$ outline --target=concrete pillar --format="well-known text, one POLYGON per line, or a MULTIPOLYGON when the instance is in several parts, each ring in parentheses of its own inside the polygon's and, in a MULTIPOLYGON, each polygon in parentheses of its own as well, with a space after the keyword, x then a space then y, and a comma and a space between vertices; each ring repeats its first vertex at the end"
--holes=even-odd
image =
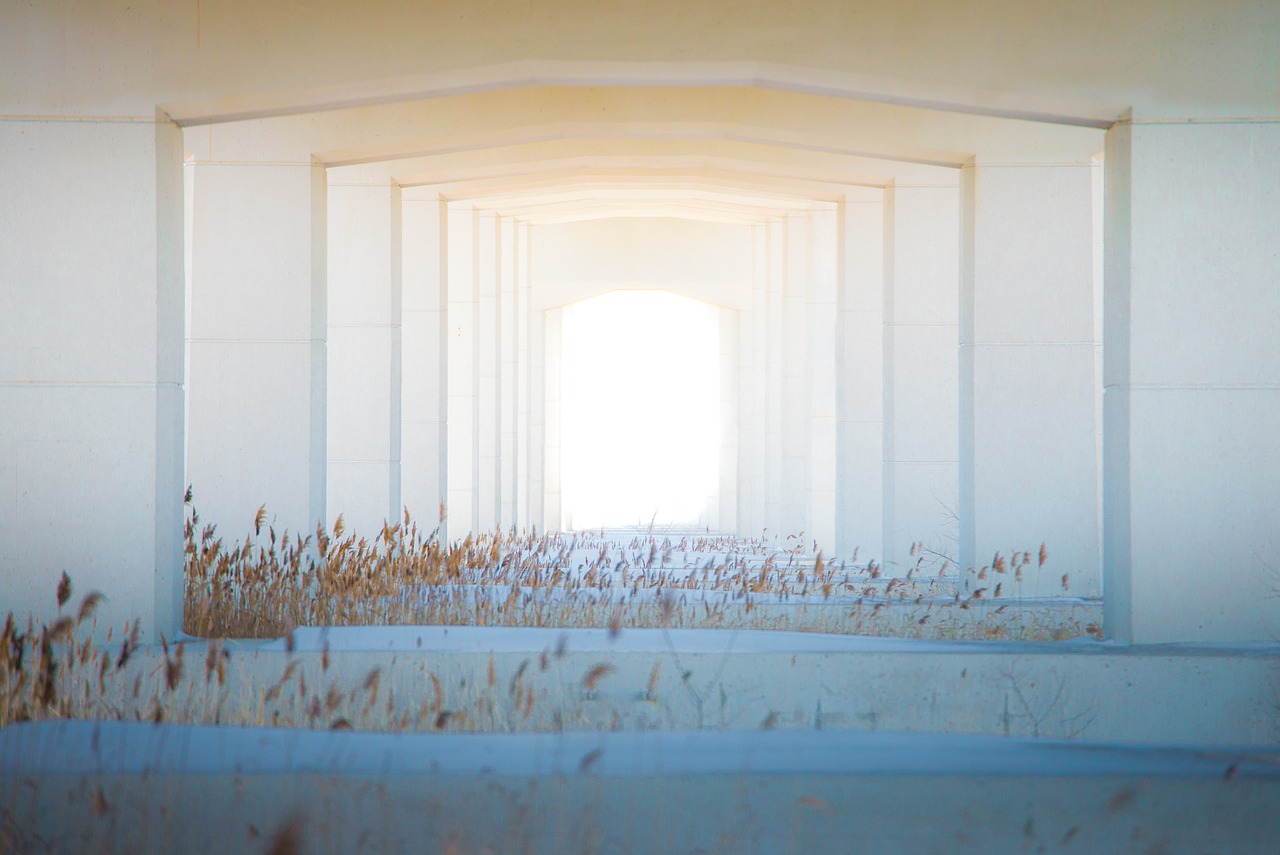
POLYGON ((531 405, 532 365, 531 339, 529 246, 530 233, 528 224, 520 223, 516 228, 514 265, 516 290, 515 322, 516 328, 515 404, 516 416, 516 500, 515 521, 518 526, 526 528, 538 518, 532 515, 533 506, 531 480, 533 475, 531 466, 533 409, 531 405))
POLYGON ((545 404, 543 414, 544 446, 544 529, 556 531, 563 529, 566 523, 562 511, 561 470, 561 394, 562 378, 561 345, 562 309, 558 308, 544 310, 543 332, 545 353, 544 369, 542 373, 545 404))
POLYGON ((402 424, 401 477, 402 501, 422 527, 429 531, 437 524, 440 504, 448 502, 447 406, 448 354, 448 315, 447 202, 433 199, 403 201, 402 336, 402 424))
POLYGON ((478 464, 476 485, 478 514, 475 525, 478 530, 490 530, 499 524, 501 508, 500 475, 501 436, 500 426, 502 393, 500 379, 501 354, 504 345, 501 334, 501 244, 498 217, 491 212, 478 212, 475 239, 477 316, 476 341, 478 351, 477 370, 476 441, 478 445, 478 464))
POLYGON ((842 246, 838 303, 840 322, 837 332, 837 357, 838 365, 837 404, 839 423, 837 462, 837 514, 836 555, 849 560, 856 551, 859 561, 880 560, 882 556, 883 519, 882 506, 883 495, 884 329, 884 204, 879 191, 874 200, 847 200, 840 206, 842 246))
POLYGON ((762 224, 752 225, 752 259, 749 309, 739 312, 739 393, 738 516, 736 530, 741 536, 758 537, 766 524, 764 512, 766 460, 765 455, 766 414, 764 404, 766 398, 767 326, 766 302, 768 263, 767 225, 762 224))
POLYGON ((546 531, 549 517, 546 502, 546 447, 547 443, 546 422, 546 342, 545 337, 546 311, 531 309, 528 316, 529 342, 528 384, 529 388, 528 485, 527 489, 529 509, 528 518, 530 525, 546 531))
POLYGON ((737 489, 739 449, 740 408, 738 381, 740 370, 738 364, 739 349, 738 336, 741 325, 738 311, 721 307, 718 312, 719 320, 720 406, 720 425, 721 431, 720 450, 719 487, 713 514, 709 514, 707 525, 712 531, 736 532, 738 528, 737 489))
POLYGON ((957 329, 959 286, 959 226, 958 187, 945 185, 891 186, 885 190, 884 401, 884 517, 883 554, 886 573, 905 574, 917 561, 909 555, 913 543, 922 544, 931 568, 957 561, 958 394, 957 329))
POLYGON ((807 330, 805 335, 808 382, 808 415, 807 539, 817 544, 831 558, 836 548, 837 440, 837 349, 839 241, 837 232, 838 220, 834 204, 816 208, 807 217, 809 271, 807 279, 807 330))
POLYGON ((476 491, 480 514, 476 518, 476 529, 490 530, 502 520, 502 482, 499 475, 502 470, 502 377, 500 371, 503 349, 502 328, 502 230, 499 226, 498 216, 489 211, 480 211, 476 221, 476 345, 478 349, 476 365, 479 394, 476 409, 477 476, 476 491))
POLYGON ((766 225, 767 256, 767 274, 765 303, 766 375, 764 405, 765 419, 764 528, 770 538, 785 538, 789 532, 785 530, 787 523, 783 515, 783 485, 784 463, 783 429, 784 409, 783 393, 784 381, 784 291, 786 254, 785 249, 785 225, 783 221, 775 221, 766 225))
POLYGON ((450 536, 457 539, 474 530, 479 514, 478 491, 478 445, 476 438, 478 399, 478 355, 476 305, 476 259, 475 242, 477 213, 468 205, 449 202, 447 229, 447 285, 449 342, 447 352, 447 445, 448 519, 450 536))
POLYGON ((401 318, 401 189, 391 183, 361 183, 357 175, 349 184, 335 177, 328 186, 328 454, 327 501, 331 515, 343 514, 347 527, 372 538, 388 519, 393 524, 401 517, 401 318))
POLYGON ((784 219, 783 300, 781 418, 782 474, 781 487, 781 533, 784 537, 804 534, 806 544, 811 540, 808 510, 809 456, 809 354, 807 342, 809 315, 807 304, 808 282, 810 272, 809 225, 806 215, 790 215, 784 219))
POLYGON ((1273 122, 1119 123, 1107 133, 1104 334, 1104 578, 1106 631, 1117 640, 1138 642, 1274 640, 1280 621, 1280 546, 1276 510, 1280 505, 1280 336, 1280 261, 1275 238, 1280 232, 1280 123, 1273 122))
POLYGON ((0 118, 0 185, 4 188, 0 214, 0 458, 0 528, 0 588, 5 610, 46 623, 57 616, 55 589, 64 569, 73 579, 72 609, 92 589, 109 595, 98 611, 98 637, 137 618, 148 638, 177 631, 182 617, 182 554, 184 315, 182 133, 161 114, 154 121, 84 118, 73 121, 0 118))
POLYGON ((517 418, 519 403, 517 376, 518 351, 522 346, 518 317, 519 307, 518 292, 519 270, 517 224, 510 218, 500 218, 499 223, 499 348, 499 447, 498 451, 499 473, 498 483, 500 502, 498 521, 506 529, 517 524, 517 493, 519 458, 517 451, 517 418))
POLYGON ((963 265, 960 310, 960 563, 967 569, 990 564, 996 552, 1034 551, 1044 542, 1053 560, 1045 569, 1026 573, 1020 586, 1004 585, 1006 593, 1047 596, 1063 593, 1062 576, 1067 573, 1070 593, 1097 596, 1101 591, 1098 513, 1093 276, 1093 165, 1088 162, 1077 165, 973 165, 962 170, 963 265))
POLYGON ((223 536, 235 540, 251 526, 258 507, 264 503, 277 531, 310 532, 326 515, 326 310, 326 181, 324 168, 316 163, 264 163, 198 160, 194 168, 194 221, 191 298, 188 476, 203 518, 218 525, 223 536))

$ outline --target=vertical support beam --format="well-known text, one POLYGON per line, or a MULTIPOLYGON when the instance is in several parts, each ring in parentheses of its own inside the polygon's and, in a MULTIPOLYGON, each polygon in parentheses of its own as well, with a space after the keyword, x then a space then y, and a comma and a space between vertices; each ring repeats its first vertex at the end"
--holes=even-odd
POLYGON ((529 401, 530 413, 528 469, 529 474, 528 495, 530 525, 546 530, 548 517, 546 502, 547 481, 546 476, 546 371, 545 310, 530 310, 529 315, 529 401))
POLYGON ((896 186, 885 190, 884 427, 884 559, 886 572, 904 576, 917 562, 909 553, 913 543, 922 544, 931 570, 945 562, 955 565, 957 550, 958 401, 957 310, 959 299, 959 188, 949 185, 896 186))
POLYGON ((515 380, 516 445, 516 506, 515 521, 518 526, 527 527, 537 518, 532 514, 531 483, 532 475, 531 456, 533 415, 530 398, 532 382, 530 288, 529 251, 530 237, 528 224, 522 223, 517 226, 515 253, 516 293, 515 325, 517 333, 515 380))
POLYGON ((224 536, 236 537, 250 526, 258 506, 265 504, 277 530, 308 532, 324 519, 326 487, 327 319, 326 267, 327 191, 324 166, 315 162, 291 164, 246 162, 238 160, 196 163, 192 273, 190 432, 187 468, 203 518, 219 526, 224 536))
POLYGON ((736 532, 738 527, 737 478, 737 462, 739 458, 740 427, 740 407, 738 381, 740 372, 738 361, 740 351, 738 337, 741 327, 740 312, 731 309, 719 308, 720 412, 721 442, 718 500, 714 514, 707 524, 714 532, 736 532))
POLYGON ((500 316, 498 333, 500 366, 498 381, 499 393, 499 493, 500 497, 499 524, 509 527, 517 524, 517 493, 519 458, 517 450, 516 421, 519 407, 517 376, 518 353, 521 345, 518 322, 518 224, 510 218, 500 218, 499 223, 499 302, 500 316))
POLYGON ((477 212, 475 239, 477 314, 477 370, 476 439, 478 450, 476 479, 477 506, 476 529, 490 530, 500 523, 501 386, 499 372, 501 361, 501 248, 499 218, 491 212, 477 212))
POLYGON ((403 202, 403 317, 402 430, 402 500, 411 513, 428 532, 436 525, 441 504, 447 502, 447 362, 448 358, 447 203, 438 199, 414 200, 403 202))
POLYGON ((737 522, 734 530, 742 537, 759 536, 763 526, 763 498, 765 413, 763 408, 765 372, 765 303, 767 264, 767 227, 763 224, 756 224, 751 227, 751 250, 752 254, 749 308, 738 313, 739 393, 737 485, 737 522))
POLYGON ((775 221, 767 225, 767 262, 768 266, 766 300, 766 384, 765 407, 766 418, 765 441, 765 528, 770 537, 777 539, 786 537, 783 501, 784 448, 783 443, 784 324, 785 240, 785 221, 775 221))
POLYGON ((839 412, 836 551, 839 557, 850 560, 856 551, 859 561, 882 560, 883 514, 884 359, 883 338, 884 310, 884 225, 885 207, 882 197, 871 200, 845 200, 841 205, 841 249, 839 301, 837 407, 839 412))
POLYGON ((808 510, 809 413, 808 316, 807 301, 809 269, 808 221, 805 215, 790 215, 784 221, 784 235, 782 362, 783 375, 781 393, 782 497, 781 520, 783 537, 804 535, 804 543, 809 544, 812 535, 808 510))
POLYGON ((477 446, 475 435, 477 396, 476 371, 477 367, 475 257, 475 213, 468 204, 448 203, 447 235, 448 247, 446 257, 448 273, 447 286, 449 339, 447 365, 448 376, 447 391, 447 443, 448 523, 451 537, 458 539, 475 530, 478 507, 476 490, 477 446))
POLYGON ((1070 593, 1097 596, 1101 593, 1097 512, 1093 274, 1092 163, 1075 164, 971 165, 962 169, 962 288, 960 306, 960 562, 966 569, 990 564, 996 551, 1034 550, 1045 542, 1053 561, 1043 571, 1030 567, 1020 585, 1003 585, 1009 595, 1050 596, 1063 592, 1062 575, 1068 574, 1070 593))
POLYGON ((561 308, 545 309, 543 329, 545 353, 543 380, 545 401, 544 416, 544 503, 544 529, 552 531, 562 530, 565 525, 562 512, 561 471, 561 419, 562 354, 561 343, 562 313, 561 308))
POLYGON ((78 606, 81 595, 95 589, 112 594, 98 609, 98 638, 138 618, 147 637, 179 630, 182 616, 183 372, 184 290, 183 286, 182 131, 161 113, 153 119, 52 121, 0 118, 0 182, 4 198, 0 212, 0 422, 0 562, 0 598, 19 621, 53 622, 58 612, 54 591, 64 569, 72 576, 74 597, 63 613, 78 606))
POLYGON ((839 252, 837 234, 837 213, 833 204, 816 208, 807 215, 808 263, 806 305, 807 309, 806 354, 808 381, 807 502, 808 540, 817 543, 830 559, 836 548, 836 487, 837 465, 836 398, 837 368, 837 305, 839 252))
POLYGON ((400 448, 401 444, 401 188, 383 181, 367 182, 358 172, 333 170, 328 191, 328 267, 329 271, 328 354, 328 499, 334 514, 341 513, 350 529, 369 536, 375 536, 385 521, 397 521, 401 512, 400 448))
POLYGON ((1276 508, 1280 507, 1280 453, 1274 437, 1280 414, 1280 300, 1280 260, 1273 237, 1280 232, 1280 170, 1280 122, 1141 123, 1125 121, 1107 132, 1104 333, 1104 576, 1106 632, 1119 641, 1145 642, 1274 640, 1280 620, 1280 598, 1276 598, 1277 550, 1276 508))

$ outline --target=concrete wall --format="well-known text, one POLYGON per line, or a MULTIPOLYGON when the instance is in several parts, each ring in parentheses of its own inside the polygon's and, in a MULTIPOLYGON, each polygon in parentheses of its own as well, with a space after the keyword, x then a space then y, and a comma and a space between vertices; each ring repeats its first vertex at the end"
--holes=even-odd
POLYGON ((1272 162, 1280 149, 1280 122, 1191 125, 1123 123, 1110 130, 1107 141, 1107 217, 1104 338, 1104 581, 1109 624, 1119 639, 1275 639, 1280 613, 1275 508, 1280 507, 1280 452, 1272 429, 1280 415, 1280 345, 1272 333, 1280 320, 1280 256, 1271 237, 1280 225, 1280 179, 1272 162))
POLYGON ((0 183, 5 188, 0 207, 0 509, 0 610, 47 621, 57 615, 55 588, 63 570, 71 574, 76 603, 91 589, 111 593, 99 613, 103 628, 141 617, 146 631, 176 627, 181 611, 182 446, 184 351, 181 131, 163 116, 129 121, 0 120, 0 183))
POLYGON ((250 524, 258 507, 264 505, 277 530, 309 531, 325 517, 326 463, 327 219, 325 170, 312 162, 279 163, 237 159, 197 161, 194 178, 194 226, 191 268, 190 391, 187 475, 204 518, 234 538, 250 524))
POLYGON ((888 574, 904 575, 912 570, 922 552, 928 567, 939 572, 942 563, 956 564, 958 529, 957 364, 957 317, 959 286, 959 194, 957 186, 939 185, 889 187, 884 196, 884 241, 883 427, 884 443, 882 560, 888 574))
POLYGON ((393 524, 401 518, 402 354, 401 205, 400 188, 386 183, 367 183, 331 170, 328 199, 327 503, 353 529, 374 536, 388 519, 393 524))
POLYGON ((961 426, 960 561, 965 569, 993 565, 997 552, 1007 559, 1016 551, 1036 550, 1044 542, 1057 570, 1053 590, 1026 590, 1033 596, 1053 595, 1065 587, 1080 595, 1101 595, 1100 538, 1096 509, 1098 444, 1095 415, 1094 266, 1095 245, 1092 224, 1094 163, 1088 161, 1077 164, 977 164, 962 172, 963 240, 960 371, 961 426), (1040 542, 1017 542, 1033 532, 1040 542))

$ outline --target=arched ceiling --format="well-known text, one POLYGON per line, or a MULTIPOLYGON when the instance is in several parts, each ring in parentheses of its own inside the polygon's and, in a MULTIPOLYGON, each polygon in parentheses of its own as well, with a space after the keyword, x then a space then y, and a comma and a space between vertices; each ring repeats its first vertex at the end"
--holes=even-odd
POLYGON ((874 192, 890 184, 956 185, 959 167, 976 162, 999 164, 1087 163, 1102 146, 1102 132, 1094 128, 1019 120, 760 88, 698 87, 538 87, 498 90, 216 124, 186 132, 195 159, 324 163, 338 182, 396 182, 417 198, 445 197, 533 224, 613 217, 672 217, 734 223, 761 223, 848 197, 879 198, 874 192))

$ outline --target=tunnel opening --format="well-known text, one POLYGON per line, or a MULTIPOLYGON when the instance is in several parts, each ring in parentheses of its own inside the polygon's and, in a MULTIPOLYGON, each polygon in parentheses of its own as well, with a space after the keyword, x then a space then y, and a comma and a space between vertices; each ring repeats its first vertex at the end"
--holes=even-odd
POLYGON ((655 527, 664 530, 704 530, 714 526, 714 507, 719 490, 721 416, 719 308, 697 300, 661 290, 628 290, 612 292, 566 306, 563 319, 562 404, 562 468, 565 528, 572 529, 655 527))

